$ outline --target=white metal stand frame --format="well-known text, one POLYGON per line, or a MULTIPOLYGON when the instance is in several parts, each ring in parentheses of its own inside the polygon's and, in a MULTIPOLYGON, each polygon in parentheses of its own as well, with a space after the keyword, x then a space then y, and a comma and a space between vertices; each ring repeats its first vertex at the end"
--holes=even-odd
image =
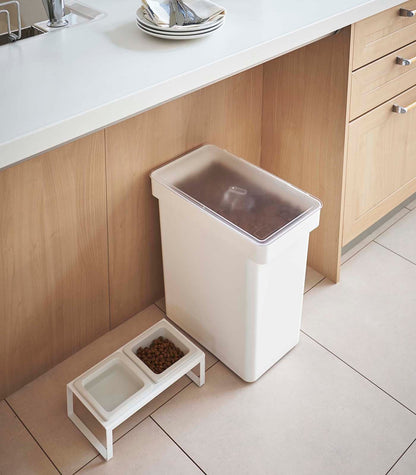
MULTIPOLYGON (((74 384, 75 380, 71 382, 67 385, 67 415, 76 426, 102 456, 107 461, 113 457, 113 430, 179 379, 186 374, 197 386, 201 387, 205 382, 205 354, 198 348, 192 358, 191 358, 169 377, 153 384, 151 391, 144 394, 142 398, 138 399, 133 406, 122 411, 110 420, 104 420, 93 407, 78 390, 74 384), (73 398, 74 394, 84 406, 101 425, 105 429, 106 437, 105 446, 77 415, 74 411, 74 405, 73 398), (198 364, 200 369, 200 377, 192 371, 198 364)), ((113 353, 120 352, 121 349, 113 353)))

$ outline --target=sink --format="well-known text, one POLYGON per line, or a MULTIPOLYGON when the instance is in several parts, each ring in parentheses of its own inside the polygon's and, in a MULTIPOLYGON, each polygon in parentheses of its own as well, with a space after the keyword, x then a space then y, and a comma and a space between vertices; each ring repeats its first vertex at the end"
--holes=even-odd
MULTIPOLYGON (((39 35, 44 33, 46 32, 33 26, 28 26, 30 27, 25 27, 21 29, 21 40, 24 39, 39 35)), ((0 46, 10 43, 14 42, 14 41, 10 39, 8 33, 2 33, 4 34, 0 34, 0 46)), ((17 33, 17 30, 14 30, 13 33, 17 33)))
MULTIPOLYGON (((21 20, 22 26, 21 33, 21 37, 17 42, 35 36, 54 31, 58 31, 62 28, 50 28, 48 25, 48 18, 41 0, 19 0, 21 13, 21 20)), ((67 0, 65 7, 65 18, 68 23, 64 28, 70 28, 103 18, 105 13, 94 9, 80 2, 73 0, 67 0)), ((15 42, 14 40, 10 38, 7 32, 7 25, 6 14, 0 15, 0 46, 15 42)), ((14 5, 4 7, 9 11, 12 32, 17 34, 18 30, 18 21, 17 10, 14 5)), ((3 0, 0 0, 1 5, 3 0)))

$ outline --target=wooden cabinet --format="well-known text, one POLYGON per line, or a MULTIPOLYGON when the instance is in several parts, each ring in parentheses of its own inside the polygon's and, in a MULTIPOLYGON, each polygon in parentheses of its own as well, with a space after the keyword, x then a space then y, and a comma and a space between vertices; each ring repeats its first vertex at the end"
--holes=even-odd
POLYGON ((355 24, 353 42, 354 52, 352 65, 354 70, 367 64, 405 45, 415 41, 416 33, 416 25, 415 16, 400 16, 405 14, 402 10, 407 10, 412 11, 416 9, 416 0, 410 0, 400 5, 387 10, 355 24))
POLYGON ((105 173, 104 132, 99 132, 0 172, 0 400, 4 397, 107 331, 109 327, 105 173))
POLYGON ((351 86, 350 119, 354 119, 349 123, 347 145, 344 202, 343 245, 347 244, 416 191, 416 146, 414 137, 416 128, 416 107, 410 108, 404 115, 393 112, 393 105, 408 106, 416 103, 416 16, 401 16, 402 9, 416 10, 416 0, 411 0, 354 25, 352 68, 362 67, 352 72, 351 86), (397 57, 410 60, 407 65, 399 64, 397 57))
POLYGON ((346 28, 336 34, 264 64, 263 114, 262 157, 261 166, 284 179, 319 198, 322 202, 320 226, 311 233, 308 260, 311 266, 335 282, 339 280, 341 242, 345 131, 346 127, 350 56, 350 28, 346 28))
POLYGON ((367 66, 353 72, 352 74, 350 119, 352 120, 415 85, 416 83, 416 42, 413 43, 383 57, 367 66))
POLYGON ((407 105, 416 102, 416 86, 400 95, 351 123, 349 129, 349 140, 347 161, 343 243, 345 244, 362 232, 409 196, 416 191, 416 142, 415 138, 416 124, 416 108, 404 114, 399 114, 392 111, 392 104, 407 105))

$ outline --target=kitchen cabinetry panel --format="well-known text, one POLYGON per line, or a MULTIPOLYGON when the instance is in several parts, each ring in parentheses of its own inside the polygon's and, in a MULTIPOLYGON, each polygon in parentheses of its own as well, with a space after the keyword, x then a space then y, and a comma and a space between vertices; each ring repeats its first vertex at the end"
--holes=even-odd
POLYGON ((351 94, 351 112, 350 116, 351 120, 397 95, 416 84, 416 42, 409 45, 394 52, 352 73, 351 94), (397 59, 402 57, 402 62, 407 59, 411 63, 407 65, 399 64, 397 59))
POLYGON ((279 58, 264 65, 263 127, 262 148, 262 167, 319 198, 323 202, 320 227, 311 233, 308 260, 312 267, 335 282, 339 279, 340 251, 344 166, 344 146, 347 120, 348 86, 350 63, 350 28, 345 28, 341 32, 279 58))
POLYGON ((416 127, 416 107, 403 114, 397 114, 392 111, 393 104, 404 106, 414 103, 416 99, 416 87, 413 88, 354 121, 350 123, 347 165, 343 244, 346 244, 399 204, 416 190, 416 142, 414 138, 416 127))
POLYGON ((354 70, 379 58, 416 40, 416 16, 408 17, 399 15, 400 9, 416 10, 416 0, 409 0, 409 1, 361 21, 354 25, 354 43, 353 66, 354 70))
POLYGON ((104 133, 100 132, 79 140, 0 172, 0 399, 59 362, 109 329, 108 301, 107 246, 105 195, 104 133))

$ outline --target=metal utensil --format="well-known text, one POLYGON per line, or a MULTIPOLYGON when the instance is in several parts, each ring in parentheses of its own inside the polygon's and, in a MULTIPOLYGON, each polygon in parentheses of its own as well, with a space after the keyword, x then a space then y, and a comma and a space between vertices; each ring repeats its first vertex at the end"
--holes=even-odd
POLYGON ((181 0, 170 0, 170 13, 169 26, 180 25, 178 26, 197 24, 203 23, 205 20, 200 17, 189 7, 181 0))
POLYGON ((187 5, 181 0, 176 0, 184 16, 185 21, 184 22, 185 25, 192 24, 199 24, 204 22, 205 20, 200 17, 187 5))
POLYGON ((178 0, 170 0, 169 4, 170 6, 170 12, 169 27, 172 27, 176 25, 183 25, 183 17, 180 17, 179 8, 177 1, 178 0))

